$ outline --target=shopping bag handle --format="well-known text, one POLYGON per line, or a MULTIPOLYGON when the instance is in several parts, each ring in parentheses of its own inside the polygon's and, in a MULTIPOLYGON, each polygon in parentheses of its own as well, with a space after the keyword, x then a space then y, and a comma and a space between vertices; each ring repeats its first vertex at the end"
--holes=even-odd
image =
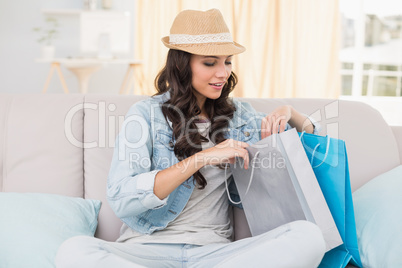
MULTIPOLYGON (((256 159, 260 152, 258 151, 257 151, 253 159, 252 170, 251 169, 250 179, 245 193, 244 196, 246 196, 249 190, 253 179, 254 173, 254 166, 256 159)), ((225 181, 225 186, 227 195, 230 202, 236 205, 240 204, 241 202, 242 201, 236 202, 231 199, 228 187, 227 178, 227 165, 226 163, 225 172, 225 177, 224 175, 225 181)))
MULTIPOLYGON (((311 160, 310 158, 310 163, 312 167, 312 168, 316 168, 322 165, 325 161, 328 155, 329 151, 330 142, 330 138, 329 135, 326 135, 327 140, 325 154, 323 159, 318 165, 314 166, 313 167, 313 162, 315 154, 318 148, 321 144, 319 143, 316 145, 312 153, 311 160)), ((304 142, 302 138, 305 132, 306 131, 303 131, 300 136, 300 139, 302 142, 304 146, 304 142)))

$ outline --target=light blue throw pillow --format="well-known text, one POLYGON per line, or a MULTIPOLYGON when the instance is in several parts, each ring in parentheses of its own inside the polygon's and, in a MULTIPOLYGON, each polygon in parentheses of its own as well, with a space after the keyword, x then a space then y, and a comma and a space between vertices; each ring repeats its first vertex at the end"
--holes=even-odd
POLYGON ((51 194, 31 193, 0 193, 0 267, 20 268, 24 267, 39 268, 55 267, 54 260, 58 249, 62 242, 71 237, 79 235, 84 235, 93 236, 97 227, 97 218, 101 204, 100 200, 91 200, 51 194))
POLYGON ((402 169, 402 165, 378 176, 354 192, 353 195, 359 249, 363 267, 402 267, 402 169))

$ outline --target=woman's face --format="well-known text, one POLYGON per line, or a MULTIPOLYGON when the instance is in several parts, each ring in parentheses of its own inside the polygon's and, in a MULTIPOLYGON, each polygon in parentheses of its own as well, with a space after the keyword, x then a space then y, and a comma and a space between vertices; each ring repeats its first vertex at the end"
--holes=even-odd
POLYGON ((231 73, 232 68, 231 61, 233 56, 210 56, 192 55, 190 60, 190 64, 192 72, 192 85, 195 90, 194 94, 197 98, 199 104, 203 105, 206 99, 206 98, 215 99, 219 98, 221 94, 223 88, 225 84, 231 73))

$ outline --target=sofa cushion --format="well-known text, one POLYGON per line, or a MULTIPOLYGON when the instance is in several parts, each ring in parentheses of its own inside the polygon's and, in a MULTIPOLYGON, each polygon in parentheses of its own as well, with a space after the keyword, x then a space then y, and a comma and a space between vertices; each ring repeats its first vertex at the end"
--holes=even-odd
POLYGON ((353 193, 353 198, 355 209, 356 224, 359 248, 363 267, 402 267, 402 230, 401 226, 402 218, 402 196, 401 192, 402 186, 402 165, 378 176, 353 193))
POLYGON ((39 267, 43 268, 54 267, 54 258, 61 243, 71 237, 78 235, 84 235, 93 236, 97 225, 97 217, 101 203, 97 200, 88 200, 51 194, 27 193, 0 193, 0 213, 1 217, 0 226, 0 267, 39 267))
POLYGON ((0 150, 0 156, 2 180, 1 191, 8 192, 36 192, 51 193, 79 197, 83 197, 83 149, 81 145, 83 137, 83 110, 80 106, 83 101, 83 95, 58 95, 25 94, 21 95, 2 95, 1 99, 6 99, 8 104, 0 109, 0 124, 0 150))
POLYGON ((11 103, 12 96, 4 94, 1 94, 0 97, 0 190, 2 189, 3 181, 3 167, 4 159, 5 153, 4 155, 5 145, 5 128, 6 120, 9 109, 9 107, 11 103))
POLYGON ((402 126, 391 126, 391 128, 393 132, 397 142, 398 146, 399 153, 400 157, 400 164, 402 164, 402 126))
POLYGON ((84 128, 85 132, 84 139, 85 144, 84 159, 85 166, 84 170, 85 184, 85 198, 101 200, 103 204, 99 217, 99 225, 95 236, 110 241, 115 241, 118 237, 120 228, 122 223, 116 216, 110 207, 106 199, 106 186, 107 178, 114 149, 115 140, 125 116, 131 105, 140 100, 149 97, 145 96, 116 96, 92 94, 85 96, 86 109, 84 109, 84 128))

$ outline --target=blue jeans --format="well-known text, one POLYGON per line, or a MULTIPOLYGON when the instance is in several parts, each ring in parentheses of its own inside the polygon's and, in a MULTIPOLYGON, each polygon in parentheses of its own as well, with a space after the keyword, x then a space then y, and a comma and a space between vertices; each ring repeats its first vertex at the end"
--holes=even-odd
POLYGON ((183 244, 143 244, 107 242, 96 238, 81 236, 71 238, 62 244, 56 257, 56 267, 60 268, 73 267, 121 268, 136 267, 276 267, 317 267, 325 252, 325 243, 320 229, 315 225, 306 221, 295 221, 258 236, 248 238, 225 244, 213 244, 202 246, 183 244))

